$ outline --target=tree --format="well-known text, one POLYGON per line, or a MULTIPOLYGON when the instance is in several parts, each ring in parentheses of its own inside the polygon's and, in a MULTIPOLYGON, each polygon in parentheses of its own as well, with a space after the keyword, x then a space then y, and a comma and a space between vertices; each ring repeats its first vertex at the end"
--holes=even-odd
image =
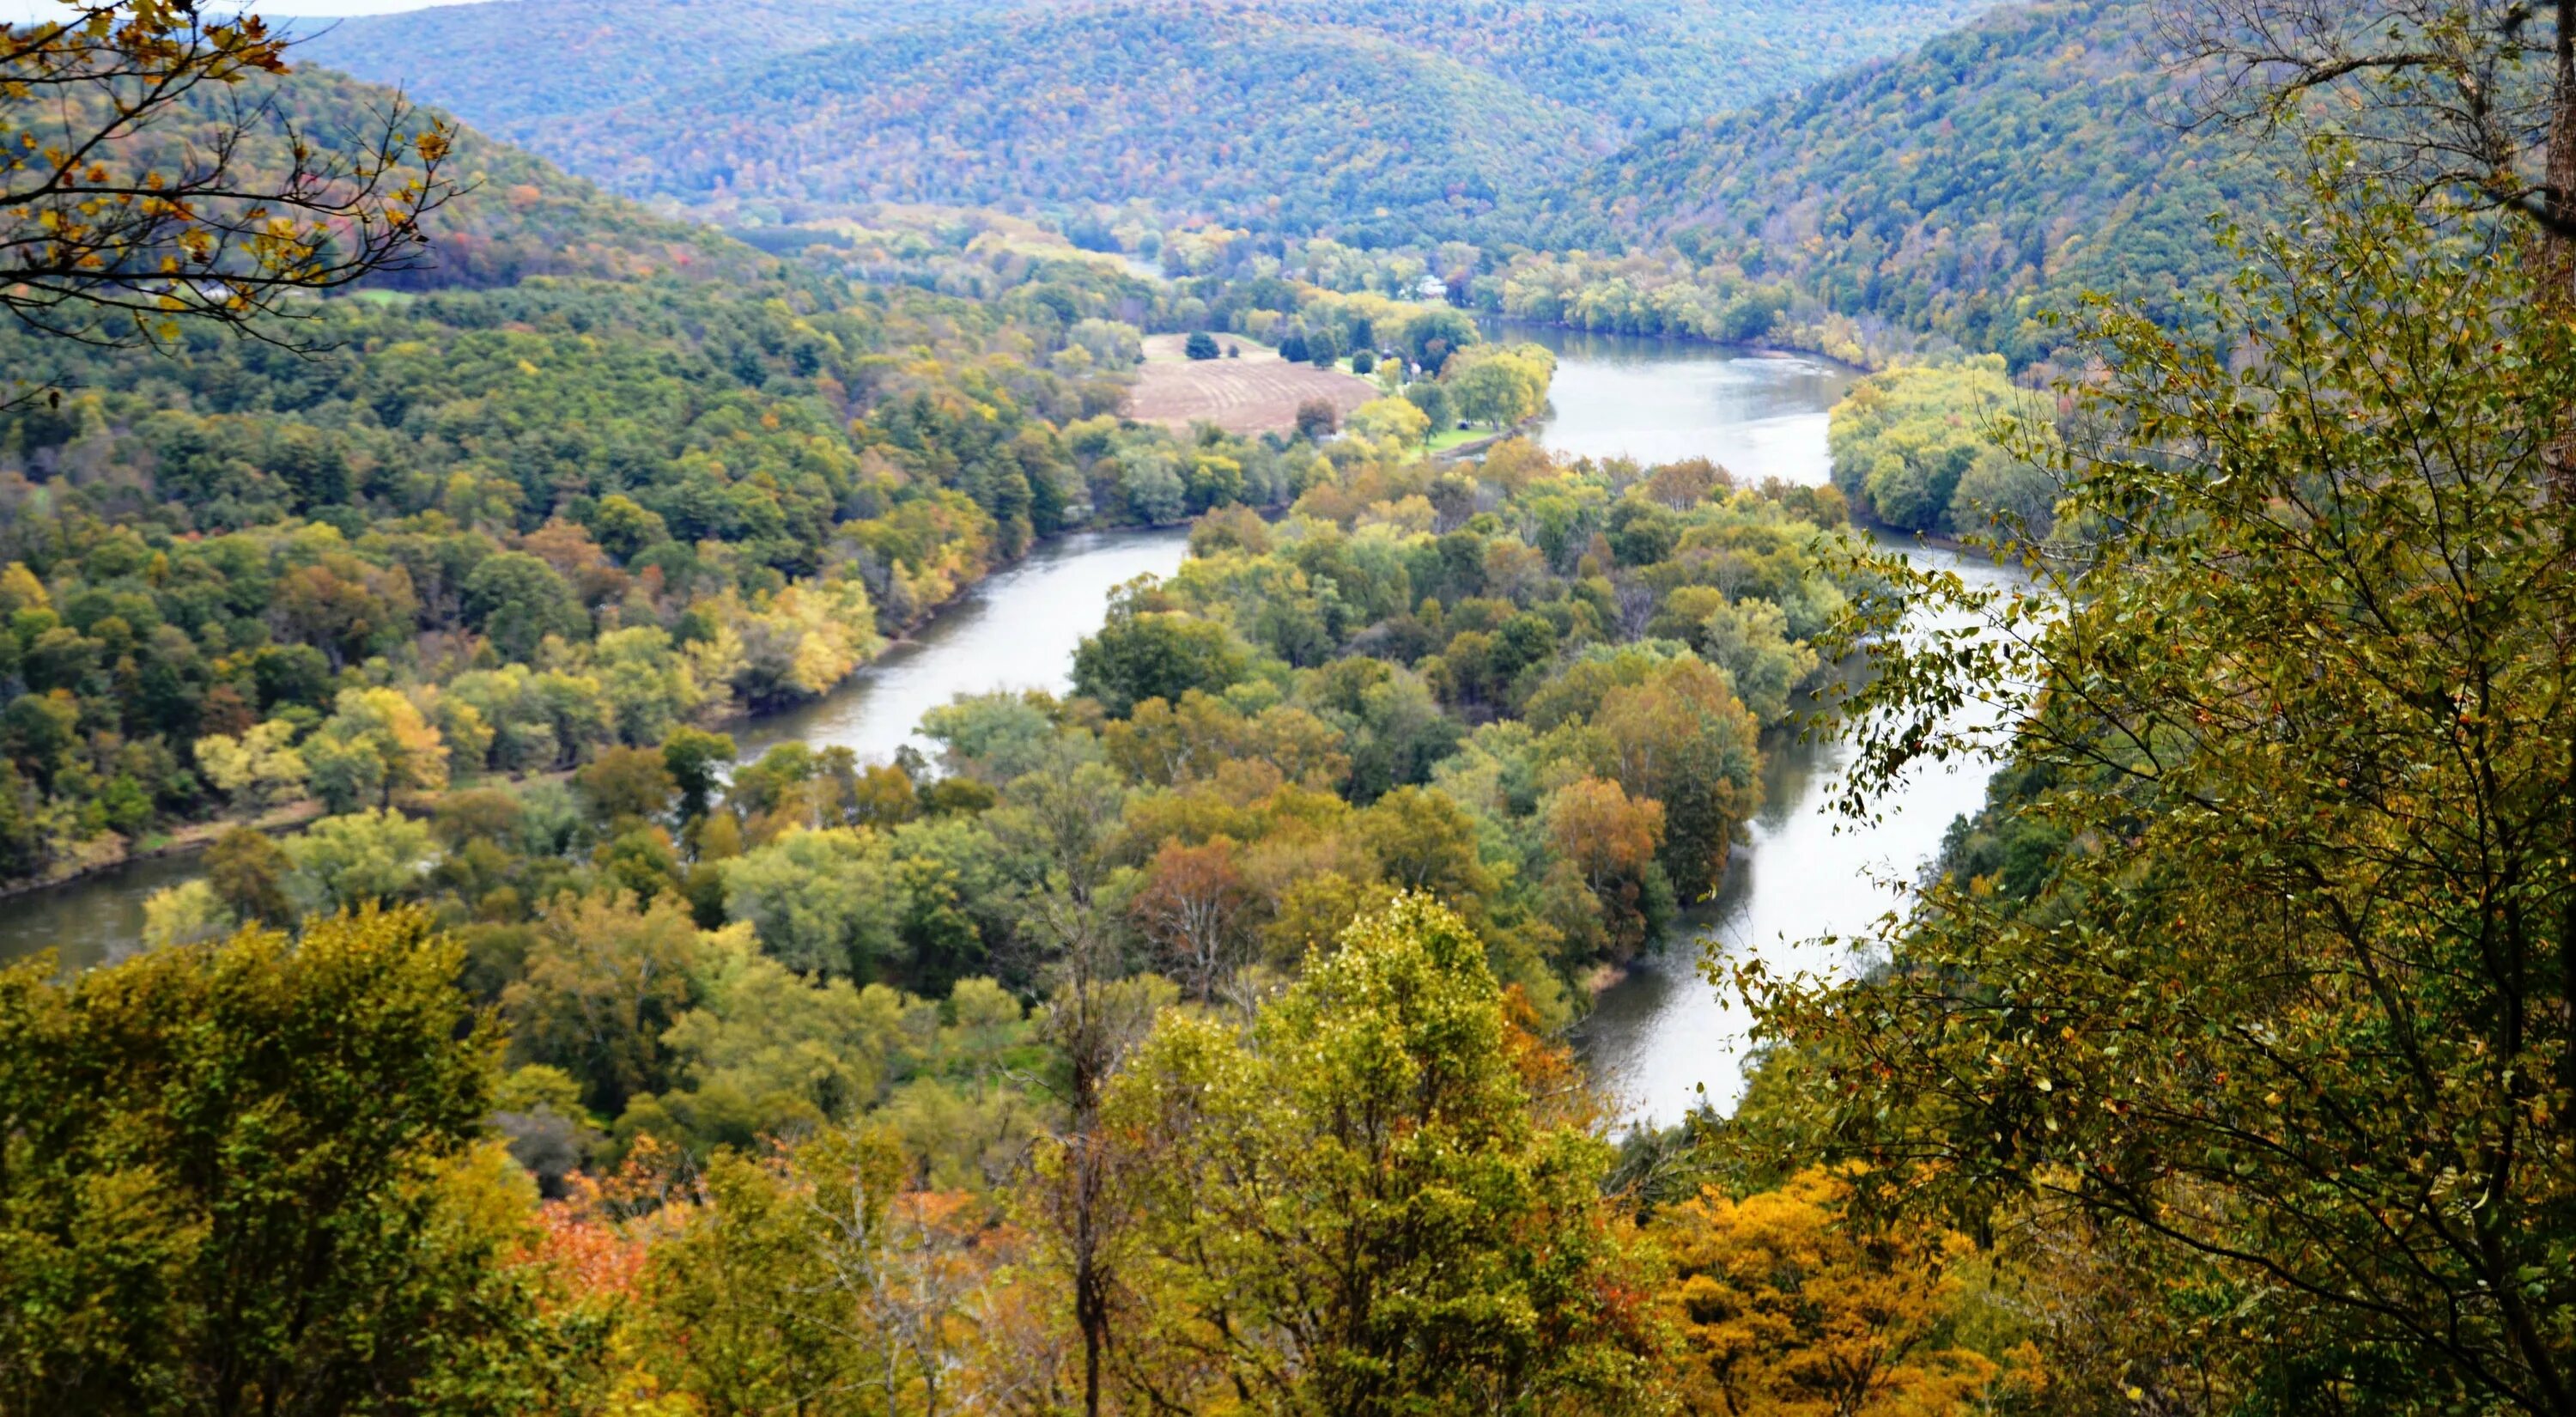
POLYGON ((291 922, 295 908, 284 887, 294 863, 274 840, 255 829, 235 826, 218 837, 206 851, 207 880, 225 906, 241 921, 281 926, 291 922))
POLYGON ((1430 430, 1430 420, 1419 407, 1406 399, 1389 397, 1372 400, 1353 411, 1349 420, 1350 429, 1355 433, 1373 440, 1392 443, 1400 447, 1410 447, 1421 443, 1430 430))
POLYGON ((644 1282, 648 1364, 667 1390, 694 1398, 691 1408, 715 1413, 934 1414, 947 1411, 969 1326, 966 1306, 985 1276, 974 1241, 983 1210, 963 1197, 911 1191, 903 1184, 908 1162, 897 1139, 882 1127, 823 1131, 775 1161, 723 1154, 707 1169, 703 1201, 673 1236, 654 1247, 644 1282))
POLYGON ((1098 700, 1114 715, 1126 715, 1138 702, 1155 697, 1176 703, 1191 689, 1218 695, 1245 675, 1249 667, 1243 650, 1223 625, 1176 612, 1143 610, 1123 602, 1114 606, 1102 628, 1079 645, 1074 662, 1074 691, 1098 700))
POLYGON ((1295 429, 1298 436, 1313 440, 1320 440, 1334 434, 1340 422, 1338 412, 1330 401, 1322 399, 1312 399, 1300 402, 1295 414, 1295 429))
POLYGON ((506 661, 533 662, 543 639, 551 635, 571 639, 583 636, 591 624, 567 580, 553 567, 532 554, 515 552, 500 552, 484 558, 464 580, 463 603, 468 622, 489 637, 496 652, 506 661))
POLYGON ((1105 1112, 1136 1153, 1121 1177, 1138 1239, 1123 1282, 1134 1343, 1178 1360, 1128 1368, 1132 1385, 1172 1408, 1233 1399, 1278 1410, 1371 1414, 1513 1407, 1614 1412, 1651 1409, 1655 1328, 1640 1300, 1642 1276, 1608 1220, 1600 1188, 1609 1148, 1578 1126, 1540 1124, 1515 1059, 1543 1050, 1516 1035, 1478 939, 1453 912, 1415 895, 1354 926, 1243 1034, 1235 1026, 1169 1011, 1111 1089, 1105 1112))
POLYGON ((609 748, 573 775, 573 784, 599 821, 606 825, 629 819, 648 821, 659 817, 668 810, 677 787, 662 751, 636 747, 609 748))
POLYGON ((1651 907, 1650 887, 1665 829, 1665 810, 1660 802, 1630 798, 1617 784, 1586 776, 1556 791, 1546 807, 1546 828, 1555 859, 1573 866, 1594 898, 1612 913, 1611 943, 1614 954, 1623 958, 1643 946, 1662 906, 1651 907))
POLYGON ((1680 1335, 1676 1385, 1687 1409, 1696 1413, 1899 1417, 1966 1410, 2000 1376, 1997 1364, 1975 1351, 1940 1344, 1962 1288, 1956 1273, 1976 1252, 1965 1236, 1933 1226, 1875 1223, 1849 1206, 1851 1188, 1844 1178, 1812 1167, 1775 1189, 1736 1200, 1713 1188, 1659 1215, 1649 1233, 1668 1251, 1674 1272, 1665 1294, 1680 1335))
POLYGON ((551 1405, 567 1345, 539 1316, 527 1275, 508 1264, 522 1207, 477 1148, 491 1096, 495 1040, 453 985, 463 953, 420 912, 370 912, 313 922, 300 939, 253 929, 220 944, 157 951, 56 984, 44 960, 0 973, 0 1281, 10 1296, 10 1322, 0 1325, 0 1406, 14 1412, 350 1412, 424 1407, 495 1414, 551 1405))
POLYGON ((217 733, 197 740, 192 750, 199 767, 217 789, 231 798, 235 811, 249 817, 300 794, 309 774, 304 758, 292 745, 298 727, 286 719, 273 719, 256 725, 237 737, 217 733))
POLYGON ((2116 528, 2026 590, 1978 593, 1924 572, 1897 582, 1906 602, 1963 616, 1939 641, 1882 641, 1877 680, 1853 702, 1862 791, 1912 762, 1987 749, 1998 721, 1959 707, 2010 692, 2002 721, 2030 799, 2016 810, 2064 843, 2030 878, 2028 900, 1945 881, 1895 939, 1885 973, 1838 990, 1752 983, 1766 1037, 1787 1038, 1812 1085, 1800 1124, 1839 1155, 1879 1159, 1906 1198, 1978 1218, 2061 1204, 2156 1265, 2164 1291, 2231 1320, 2193 1333, 2218 1381, 2248 1391, 2292 1380, 2334 1385, 2345 1405, 2565 1413, 2576 1372, 2576 1272, 2569 1255, 2576 1068, 2565 963, 2576 909, 2570 769, 2571 527, 2548 508, 2558 422, 2576 394, 2576 350, 2510 242, 2359 184, 2318 184, 2295 225, 2258 243, 2209 343, 2181 342, 2134 314, 2098 317, 2101 382, 2083 387, 2065 438, 2026 437, 2023 448, 2066 475, 2075 524, 2116 528))
MULTIPOLYGON (((287 884, 288 896, 305 912, 355 908, 373 902, 396 901, 419 894, 438 855, 429 826, 392 811, 370 808, 359 812, 320 819, 279 848, 295 869, 287 884)), ((236 851, 235 869, 247 868, 247 851, 236 851)))
POLYGON ((671 1053, 664 1035, 700 997, 705 946, 686 908, 666 896, 639 911, 628 897, 563 897, 547 910, 521 979, 507 987, 500 1011, 509 1023, 513 1062, 554 1065, 582 1082, 586 1103, 614 1116, 637 1093, 662 1089, 668 1084, 671 1053))
POLYGON ((1609 688, 1591 721, 1609 743, 1608 771, 1630 795, 1653 799, 1664 805, 1666 830, 1663 862, 1675 888, 1687 902, 1707 898, 1721 882, 1736 837, 1759 803, 1758 725, 1718 671, 1696 658, 1684 657, 1656 666, 1642 683, 1609 688))
POLYGON ((852 1121, 878 1100, 908 1042, 906 1014, 917 1002, 880 983, 860 988, 843 979, 807 981, 760 953, 740 926, 709 938, 699 965, 699 1002, 675 1021, 659 1040, 668 1051, 673 1085, 657 1094, 634 1096, 619 1123, 620 1136, 657 1135, 702 1156, 723 1145, 752 1152, 768 1142, 852 1121))
POLYGON ((1251 895, 1235 859, 1236 843, 1221 835, 1197 847, 1166 839, 1147 868, 1145 883, 1129 909, 1141 929, 1170 959, 1184 987, 1200 1000, 1212 1000, 1242 962, 1249 945, 1251 895))
POLYGON ((1458 310, 1441 308, 1420 311, 1408 316, 1403 326, 1402 347, 1412 363, 1423 371, 1426 377, 1438 377, 1451 355, 1476 343, 1479 337, 1472 319, 1458 310))
POLYGON ((661 748, 664 765, 680 796, 680 814, 684 820, 704 816, 722 779, 723 770, 733 762, 737 752, 733 736, 681 726, 664 739, 661 748))
POLYGON ((837 828, 790 831, 769 845, 722 863, 727 918, 753 926, 764 949, 790 968, 809 975, 873 976, 895 953, 900 907, 881 845, 871 832, 837 828))
POLYGON ((349 813, 372 796, 380 807, 390 807, 395 791, 436 791, 448 782, 448 751, 439 734, 403 694, 388 688, 345 689, 338 695, 335 712, 309 738, 303 750, 315 792, 334 812, 349 813))
POLYGON ((264 340, 286 339, 268 317, 304 313, 294 293, 338 287, 415 262, 427 244, 422 222, 454 193, 442 174, 455 134, 444 122, 394 100, 343 145, 311 134, 284 112, 274 81, 287 72, 288 41, 252 15, 222 16, 141 3, 83 3, 63 17, 0 29, 0 210, 0 309, 39 334, 96 343, 165 342, 186 322, 256 330, 264 340))
POLYGON ((1211 335, 1203 331, 1190 333, 1185 343, 1185 354, 1192 361, 1214 360, 1220 356, 1219 346, 1211 335))
POLYGON ((1043 1027, 1065 1059, 1064 1123, 1040 1148, 1035 1205, 1055 1262, 1068 1284, 1081 1348, 1084 1417, 1099 1417, 1107 1390, 1116 1302, 1128 1240, 1126 1217, 1113 1197, 1124 1158, 1103 1111, 1112 1077, 1173 995, 1165 981, 1127 975, 1117 934, 1091 903, 1075 894, 1050 889, 1032 903, 1030 928, 1053 949, 1048 971, 1054 984, 1043 1027))
POLYGON ((1450 360, 1441 377, 1461 418, 1498 428, 1536 418, 1544 410, 1554 368, 1554 357, 1536 345, 1520 344, 1507 347, 1482 346, 1450 360))

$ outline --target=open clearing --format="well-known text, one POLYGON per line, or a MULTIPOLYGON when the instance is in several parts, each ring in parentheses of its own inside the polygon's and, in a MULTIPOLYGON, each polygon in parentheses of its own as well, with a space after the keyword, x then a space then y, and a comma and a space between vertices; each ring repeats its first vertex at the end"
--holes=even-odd
POLYGON ((1283 361, 1274 350, 1238 336, 1218 335, 1219 345, 1240 347, 1241 358, 1190 361, 1183 352, 1185 335, 1154 335, 1144 340, 1145 361, 1127 405, 1128 417, 1181 430, 1203 420, 1240 435, 1292 430, 1298 405, 1317 398, 1330 402, 1341 417, 1382 393, 1375 384, 1351 374, 1283 361))

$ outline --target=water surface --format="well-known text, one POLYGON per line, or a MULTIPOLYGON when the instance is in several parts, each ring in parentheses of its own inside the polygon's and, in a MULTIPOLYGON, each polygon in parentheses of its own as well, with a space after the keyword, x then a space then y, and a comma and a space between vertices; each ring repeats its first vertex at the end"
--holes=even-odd
MULTIPOLYGON (((1072 656, 1081 639, 1102 624, 1111 589, 1141 574, 1170 575, 1187 555, 1185 530, 1081 533, 1038 547, 1024 561, 983 581, 909 642, 896 645, 834 692, 808 705, 755 719, 734 732, 747 757, 788 739, 853 748, 862 759, 884 761, 907 740, 928 751, 914 731, 924 713, 962 693, 1031 688, 1061 691, 1070 686, 1072 656)), ((196 854, 136 861, 64 885, 0 900, 0 963, 54 947, 67 970, 121 960, 139 947, 145 900, 154 892, 200 873, 196 854)))
MULTIPOLYGON (((1743 1092, 1747 1021, 1733 995, 1703 977, 1702 966, 1758 957, 1774 972, 1841 973, 1864 961, 1854 946, 1880 919, 1905 907, 1910 887, 1954 818, 1979 808, 1992 770, 1984 764, 1955 764, 1917 776, 1878 801, 1876 822, 1848 822, 1828 807, 1850 749, 1775 732, 1765 744, 1765 803, 1716 898, 1693 912, 1691 929, 1601 995, 1582 1032, 1583 1051, 1597 1078, 1633 1120, 1669 1125, 1701 1102, 1729 1111, 1743 1092)), ((1559 357, 1550 413, 1535 436, 1553 451, 1574 456, 1629 456, 1647 464, 1706 456, 1748 482, 1770 478, 1816 486, 1831 480, 1826 415, 1858 374, 1821 359, 1779 356, 1701 344, 1498 323, 1491 333, 1542 343, 1559 357)), ((1890 543, 1982 582, 2005 574, 1984 561, 1890 543)))
POLYGON ((1705 455, 1752 484, 1771 477, 1818 486, 1829 480, 1826 413, 1858 376, 1854 370, 1814 357, 1763 353, 1690 342, 1583 332, 1497 321, 1489 329, 1504 337, 1541 343, 1559 357, 1550 409, 1538 435, 1547 446, 1566 454, 1599 458, 1628 457, 1648 465, 1705 455))
POLYGON ((862 760, 886 761, 906 742, 928 753, 931 745, 916 732, 923 715, 963 694, 1036 688, 1060 693, 1071 684, 1072 660, 1080 641, 1102 625, 1112 589, 1141 575, 1170 576, 1187 556, 1186 530, 1079 533, 1040 546, 1019 564, 989 577, 921 630, 915 640, 893 646, 844 685, 816 701, 763 716, 735 732, 746 758, 787 741, 852 748, 862 760))

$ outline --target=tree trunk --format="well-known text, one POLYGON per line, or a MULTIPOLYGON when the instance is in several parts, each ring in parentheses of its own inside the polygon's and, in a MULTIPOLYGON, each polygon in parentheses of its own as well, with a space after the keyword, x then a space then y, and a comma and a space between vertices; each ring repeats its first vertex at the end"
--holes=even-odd
MULTIPOLYGON (((2546 217, 2539 235, 2539 293, 2545 309, 2564 318, 2576 314, 2576 0, 2556 0, 2550 121, 2545 156, 2543 201, 2546 217)), ((2562 510, 2576 506, 2576 410, 2561 410, 2559 427, 2545 458, 2551 501, 2562 510)))

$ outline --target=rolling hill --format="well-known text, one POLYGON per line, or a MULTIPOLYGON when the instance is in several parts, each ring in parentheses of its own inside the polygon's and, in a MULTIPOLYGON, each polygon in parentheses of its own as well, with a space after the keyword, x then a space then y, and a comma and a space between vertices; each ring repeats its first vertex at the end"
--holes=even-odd
POLYGON ((1003 8, 1014 0, 678 0, 621 0, 606 6, 574 0, 518 0, 504 5, 467 4, 322 22, 300 21, 299 57, 436 100, 498 137, 526 143, 564 116, 615 107, 649 93, 676 90, 779 55, 898 28, 1003 8))
POLYGON ((312 40, 309 56, 373 79, 396 80, 623 192, 699 203, 928 201, 1029 209, 1142 200, 1169 217, 1202 216, 1291 232, 1377 225, 1381 235, 1452 234, 1518 192, 1563 182, 1631 137, 1754 101, 1937 33, 1984 8, 1980 0, 1847 0, 1792 12, 1739 0, 1586 0, 1544 5, 1521 0, 1139 0, 1079 7, 947 5, 932 22, 912 0, 835 5, 762 0, 720 13, 680 0, 641 0, 606 10, 535 0, 522 5, 456 7, 347 23, 312 40))
POLYGON ((1619 261, 1526 258, 1485 285, 1488 302, 1517 314, 1665 333, 1709 333, 1655 325, 1659 313, 1742 308, 1746 291, 1766 287, 1807 321, 1834 316, 1872 328, 1937 335, 2029 363, 2060 337, 2037 317, 2091 290, 2134 302, 2168 322, 2189 319, 2189 298, 2224 267, 2206 224, 2212 213, 2235 209, 2251 173, 2231 143, 2177 126, 2185 85, 2156 44, 2147 0, 2060 0, 1998 11, 1916 49, 1736 112, 1650 136, 1585 170, 1559 192, 1533 194, 1492 226, 1539 250, 1624 250, 1619 261))

